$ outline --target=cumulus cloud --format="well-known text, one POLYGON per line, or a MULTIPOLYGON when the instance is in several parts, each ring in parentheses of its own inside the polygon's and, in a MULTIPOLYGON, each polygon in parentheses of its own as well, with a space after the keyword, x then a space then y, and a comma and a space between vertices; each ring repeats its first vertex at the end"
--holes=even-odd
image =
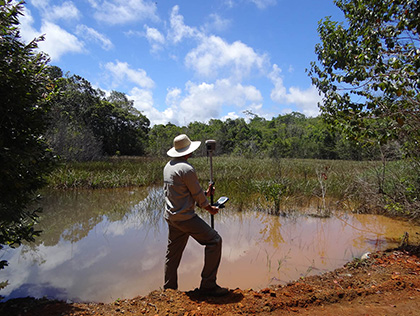
POLYGON ((136 108, 141 111, 144 112, 150 113, 153 109, 154 102, 153 99, 153 95, 151 91, 146 89, 142 89, 137 87, 134 87, 130 92, 129 94, 130 98, 134 101, 136 108))
POLYGON ((72 1, 66 1, 59 5, 51 5, 49 0, 31 0, 32 4, 39 9, 43 18, 49 21, 64 20, 71 20, 80 18, 80 12, 77 8, 72 1))
MULTIPOLYGON (((233 83, 226 79, 218 80, 214 83, 208 83, 204 82, 200 83, 188 82, 183 90, 176 88, 168 89, 166 97, 166 109, 160 112, 156 107, 150 90, 134 87, 127 96, 134 101, 134 106, 149 118, 152 124, 166 124, 169 122, 179 125, 186 125, 192 122, 197 121, 206 122, 213 118, 219 118, 222 114, 222 108, 225 107, 260 109, 262 104, 262 96, 259 90, 252 86, 247 86, 237 83, 233 83)), ((237 118, 238 116, 233 110, 224 118, 237 118)))
POLYGON ((210 118, 217 118, 221 116, 223 106, 232 106, 240 108, 247 106, 251 107, 256 106, 261 103, 262 99, 261 93, 254 86, 244 86, 238 83, 233 83, 226 79, 218 80, 214 83, 206 83, 204 82, 199 84, 191 82, 186 83, 186 96, 181 97, 177 94, 177 99, 176 110, 178 110, 178 123, 182 125, 195 121, 207 122, 210 118))
POLYGON ((49 22, 44 22, 41 28, 41 34, 45 34, 45 40, 39 44, 39 48, 50 56, 52 60, 56 60, 60 59, 62 55, 70 52, 74 52, 79 53, 84 51, 84 44, 77 37, 63 29, 59 26, 53 23, 49 22))
POLYGON ((177 105, 179 102, 181 95, 182 92, 181 89, 177 88, 170 88, 172 89, 168 89, 168 92, 166 96, 166 104, 171 107, 177 106, 177 105))
POLYGON ((315 116, 319 115, 318 103, 321 102, 322 98, 319 94, 317 89, 313 86, 311 86, 307 89, 303 90, 297 87, 292 87, 287 90, 283 83, 283 80, 281 76, 281 69, 274 63, 272 72, 269 74, 269 78, 273 81, 274 87, 271 92, 271 99, 275 102, 282 104, 295 104, 299 108, 301 112, 307 116, 315 116))
POLYGON ((239 41, 230 44, 219 37, 215 36, 210 36, 202 39, 202 42, 196 48, 189 52, 185 58, 186 65, 196 71, 197 74, 209 78, 213 78, 219 76, 232 77, 239 80, 250 75, 251 71, 255 70, 260 73, 268 62, 268 57, 257 53, 250 47, 239 41))
POLYGON ((196 29, 191 27, 184 24, 183 16, 179 14, 179 6, 175 5, 177 6, 174 6, 171 12, 170 19, 170 27, 171 27, 169 31, 168 37, 173 43, 177 43, 181 41, 185 38, 190 38, 198 36, 200 36, 200 34, 196 29))
POLYGON ((92 41, 100 44, 103 49, 105 50, 109 50, 113 48, 113 45, 111 41, 108 37, 103 34, 100 33, 94 29, 89 27, 85 25, 78 25, 77 27, 76 34, 82 37, 86 40, 92 41))
POLYGON ((146 31, 145 35, 151 46, 151 52, 155 52, 161 49, 165 42, 165 38, 156 28, 148 27, 146 24, 144 27, 146 31))
POLYGON ((240 107, 242 107, 249 102, 260 102, 262 99, 261 93, 253 86, 244 86, 239 83, 234 84, 227 79, 222 79, 210 84, 205 82, 198 84, 191 82, 187 82, 187 89, 188 95, 181 103, 181 108, 187 110, 192 110, 196 107, 213 108, 224 105, 234 105, 240 107))
POLYGON ((176 102, 163 111, 159 111, 154 105, 154 102, 152 92, 149 90, 141 89, 135 86, 128 95, 128 98, 134 101, 134 106, 144 114, 150 120, 152 125, 161 124, 166 124, 169 122, 176 123, 178 119, 176 119, 178 111, 176 102))
POLYGON ((156 6, 154 1, 136 0, 113 0, 95 1, 89 0, 90 4, 96 11, 94 14, 95 19, 99 21, 108 23, 113 25, 145 20, 152 20, 157 21, 158 17, 156 14, 156 6))
POLYGON ((120 84, 123 80, 127 80, 143 88, 150 89, 154 87, 154 81, 149 77, 147 75, 146 71, 142 69, 132 69, 128 63, 124 62, 117 61, 114 63, 110 62, 105 65, 105 68, 111 72, 115 81, 115 83, 120 84))
POLYGON ((45 34, 45 40, 39 43, 39 49, 50 56, 51 60, 56 61, 60 59, 62 55, 70 52, 76 53, 80 53, 84 51, 84 44, 75 36, 65 30, 55 23, 45 20, 42 23, 40 30, 36 30, 33 26, 34 20, 32 16, 31 11, 26 8, 24 10, 24 14, 20 19, 20 27, 22 39, 27 43, 40 36, 45 34))

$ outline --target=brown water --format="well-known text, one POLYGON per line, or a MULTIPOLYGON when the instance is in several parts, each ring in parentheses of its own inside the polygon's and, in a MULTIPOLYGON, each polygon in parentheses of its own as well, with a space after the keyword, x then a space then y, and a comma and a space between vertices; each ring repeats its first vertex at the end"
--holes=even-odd
MULTIPOLYGON (((167 228, 162 216, 162 192, 159 188, 137 189, 58 192, 48 193, 43 202, 44 211, 38 228, 44 231, 34 244, 26 245, 14 250, 10 249, 1 252, 0 259, 9 260, 9 267, 0 272, 0 281, 8 279, 9 283, 0 293, 7 298, 31 296, 56 298, 65 300, 110 302, 120 298, 132 298, 162 287, 167 228)), ((315 218, 300 214, 284 217, 269 215, 263 212, 249 211, 235 212, 229 209, 229 205, 215 217, 215 227, 223 238, 223 254, 218 276, 218 281, 222 286, 259 289, 274 284, 282 284, 300 277, 325 272, 342 266, 347 262, 366 253, 396 245, 406 230, 411 236, 419 236, 420 228, 380 216, 345 214, 339 213, 329 218, 315 218)), ((191 238, 184 253, 179 272, 180 290, 191 290, 198 286, 203 260, 203 248, 191 238)), ((210 216, 202 214, 203 218, 208 221, 210 216)))

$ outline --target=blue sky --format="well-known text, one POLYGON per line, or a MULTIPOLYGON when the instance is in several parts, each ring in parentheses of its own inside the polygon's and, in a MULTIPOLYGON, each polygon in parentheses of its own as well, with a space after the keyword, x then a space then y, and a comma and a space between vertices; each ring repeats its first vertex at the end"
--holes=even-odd
POLYGON ((44 33, 47 39, 38 46, 52 58, 50 64, 58 66, 65 72, 82 76, 96 87, 108 92, 114 90, 126 93, 138 109, 150 119, 152 125, 171 123, 185 125, 193 121, 205 122, 213 118, 220 119, 246 117, 245 111, 250 111, 267 119, 296 110, 308 116, 318 116, 317 104, 321 99, 305 71, 316 58, 314 51, 315 44, 320 41, 317 32, 318 21, 327 16, 339 21, 343 19, 342 13, 331 0, 159 0, 155 1, 139 0, 26 0, 24 16, 20 19, 22 39, 27 42, 44 33))

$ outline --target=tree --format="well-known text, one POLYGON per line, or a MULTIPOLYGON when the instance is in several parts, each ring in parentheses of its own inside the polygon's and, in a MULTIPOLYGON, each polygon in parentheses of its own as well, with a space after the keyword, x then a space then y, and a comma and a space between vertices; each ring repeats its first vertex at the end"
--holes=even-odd
MULTIPOLYGON (((103 103, 109 102, 111 106, 111 112, 108 118, 108 125, 112 127, 113 132, 109 135, 104 135, 105 152, 112 154, 118 153, 126 155, 142 155, 145 153, 147 144, 147 135, 150 129, 150 123, 149 119, 134 107, 134 101, 128 99, 124 93, 112 91, 110 96, 103 103), (113 138, 115 141, 115 147, 114 149, 110 143, 113 138)), ((100 116, 102 112, 98 111, 95 115, 100 116)))
POLYGON ((154 125, 151 129, 148 134, 149 145, 148 146, 148 151, 149 155, 155 156, 166 157, 167 152, 173 145, 173 139, 178 135, 184 133, 183 129, 171 123, 164 125, 162 124, 154 125))
MULTIPOLYGON (((0 2, 0 135, 0 250, 6 245, 14 246, 19 244, 23 241, 33 241, 37 232, 32 228, 37 215, 37 210, 30 209, 28 205, 35 200, 37 190, 45 183, 44 176, 52 166, 53 158, 42 136, 46 129, 46 117, 49 95, 53 88, 53 84, 48 77, 46 69, 48 58, 42 53, 36 53, 37 42, 43 39, 39 37, 28 44, 21 42, 18 27, 19 23, 18 19, 23 9, 23 2, 17 2, 10 0, 0 2)), ((0 269, 8 264, 4 261, 0 261, 0 269)))
MULTIPOLYGON (((46 134, 46 137, 52 149, 63 159, 71 161, 85 161, 97 159, 103 154, 103 144, 102 139, 97 137, 94 128, 99 124, 93 125, 88 118, 91 107, 100 107, 101 103, 100 94, 92 87, 88 81, 78 76, 62 77, 62 72, 60 68, 54 66, 49 68, 49 74, 55 78, 59 92, 51 100, 51 110, 49 113, 51 123, 46 134)), ((100 125, 97 129, 105 128, 100 125)), ((100 119, 96 116, 96 120, 100 119)))
POLYGON ((134 108, 133 103, 124 93, 113 91, 107 98, 104 92, 99 89, 94 89, 88 80, 76 75, 60 77, 61 70, 57 67, 53 67, 50 71, 57 79, 60 93, 56 94, 52 100, 52 108, 51 115, 53 123, 48 130, 47 137, 54 151, 66 160, 75 161, 84 161, 97 159, 104 154, 109 155, 119 154, 124 155, 141 155, 145 153, 150 122, 141 112, 134 108))
POLYGON ((406 153, 419 158, 420 124, 420 79, 419 75, 420 61, 419 35, 420 29, 420 8, 417 0, 336 0, 335 4, 344 12, 346 23, 333 22, 329 17, 320 21, 318 31, 322 42, 316 46, 315 51, 318 56, 318 62, 312 62, 309 74, 323 96, 323 102, 320 106, 323 116, 328 122, 346 132, 348 136, 358 141, 374 140, 382 144, 393 139, 399 139, 405 146, 406 153))

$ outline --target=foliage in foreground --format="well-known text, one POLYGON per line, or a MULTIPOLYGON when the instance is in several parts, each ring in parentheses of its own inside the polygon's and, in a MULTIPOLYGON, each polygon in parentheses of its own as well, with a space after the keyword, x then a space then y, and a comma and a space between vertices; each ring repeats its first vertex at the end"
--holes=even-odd
POLYGON ((309 75, 323 96, 323 101, 320 106, 324 117, 328 123, 360 142, 370 141, 377 143, 385 143, 391 140, 398 139, 407 154, 413 158, 420 158, 420 81, 419 77, 420 63, 420 25, 419 4, 418 0, 358 0, 335 0, 336 5, 344 12, 346 23, 339 23, 327 18, 320 22, 318 30, 322 42, 315 47, 319 62, 313 62, 309 75))
MULTIPOLYGON (((45 70, 48 59, 44 54, 35 52, 39 38, 26 45, 19 40, 18 17, 22 10, 22 5, 11 1, 1 1, 0 6, 0 109, 0 190, 1 194, 0 207, 0 250, 4 245, 17 246, 23 241, 33 241, 33 237, 38 233, 32 228, 38 212, 27 207, 36 197, 35 193, 45 182, 44 175, 51 167, 53 159, 43 138, 46 128, 46 122, 47 101, 51 88, 50 82, 45 70)), ((6 265, 6 261, 0 261, 0 269, 6 265)))

